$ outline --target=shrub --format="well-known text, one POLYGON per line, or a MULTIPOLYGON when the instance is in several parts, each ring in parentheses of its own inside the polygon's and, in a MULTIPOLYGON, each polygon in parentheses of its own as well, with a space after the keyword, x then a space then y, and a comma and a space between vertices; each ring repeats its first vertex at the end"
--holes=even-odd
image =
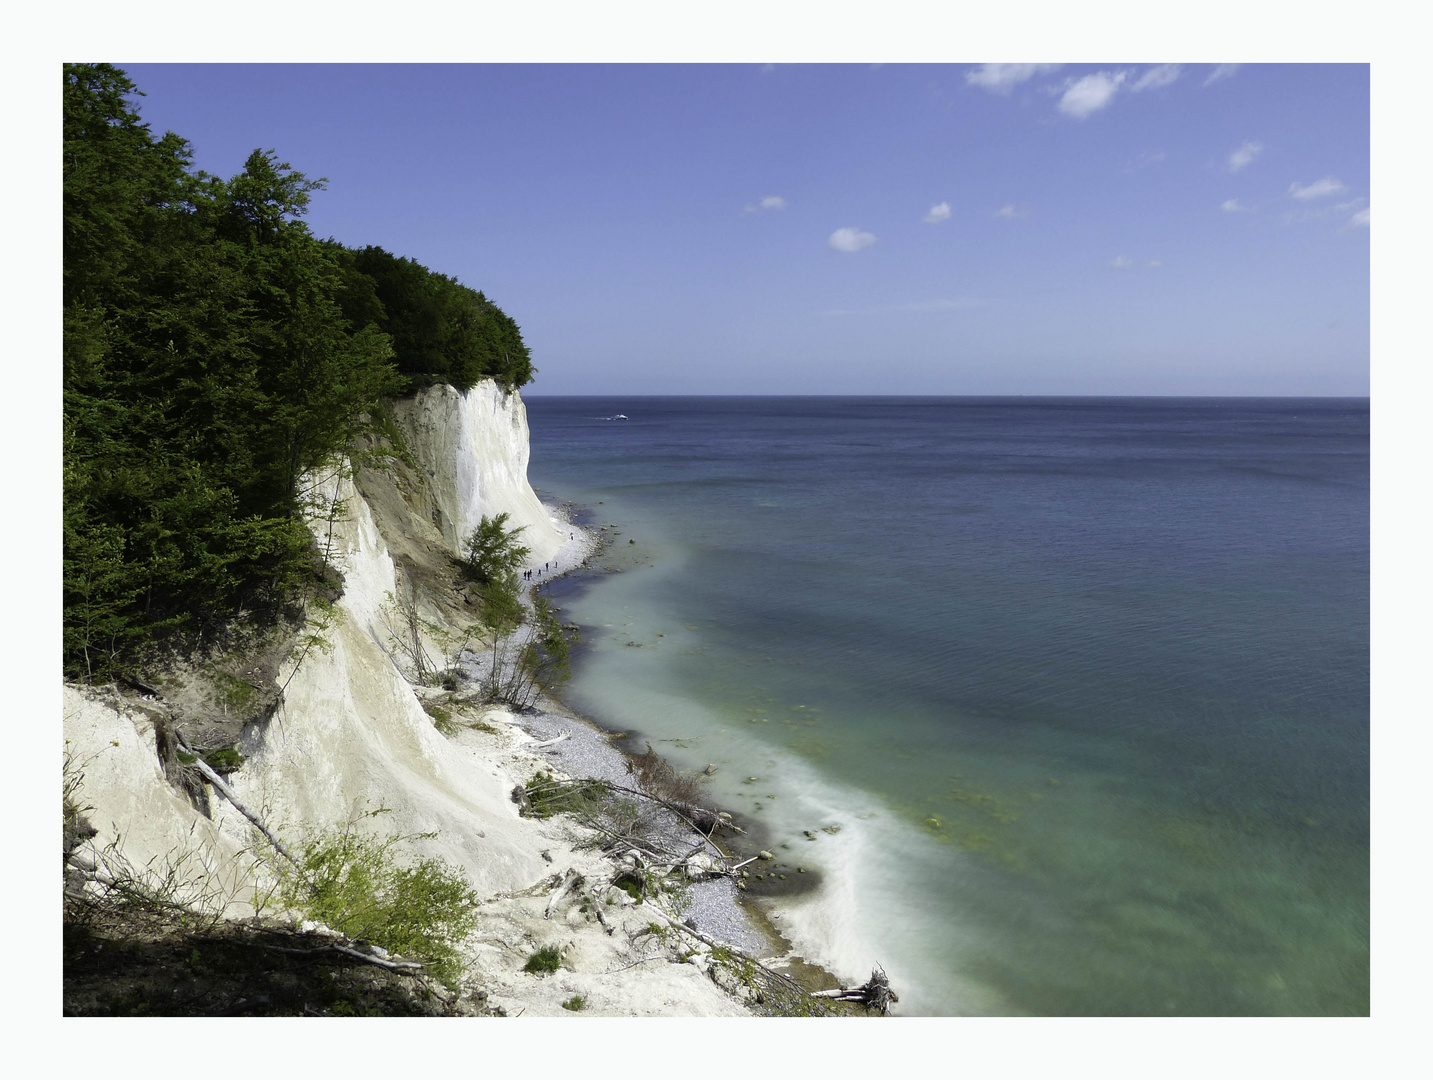
POLYGON ((434 703, 425 701, 420 703, 422 708, 431 718, 437 731, 446 737, 450 737, 456 733, 458 729, 450 710, 434 703))
POLYGON ((231 773, 239 769, 247 759, 233 747, 219 749, 205 756, 205 762, 216 772, 223 774, 231 773))
POLYGON ((295 871, 289 873, 279 889, 283 902, 350 938, 365 940, 403 958, 423 960, 443 983, 453 986, 460 972, 458 946, 476 925, 478 896, 458 871, 438 859, 421 859, 407 866, 397 862, 396 849, 405 841, 416 837, 381 836, 359 833, 353 823, 306 843, 295 871))
POLYGON ((655 798, 684 809, 694 808, 699 805, 703 790, 703 785, 707 778, 704 774, 687 774, 678 772, 648 744, 644 754, 629 758, 625 763, 626 771, 635 778, 640 789, 655 798))
POLYGON ((554 779, 550 773, 538 771, 523 789, 527 802, 521 811, 523 815, 547 819, 558 813, 569 813, 585 819, 594 817, 607 797, 606 788, 598 781, 561 781, 554 779))
POLYGON ((561 1003, 563 1008, 570 1011, 582 1011, 586 1006, 585 1000, 581 995, 576 995, 571 998, 561 1003))
POLYGON ((523 969, 526 972, 537 975, 556 972, 560 968, 561 958, 560 951, 554 946, 542 946, 530 956, 523 969))

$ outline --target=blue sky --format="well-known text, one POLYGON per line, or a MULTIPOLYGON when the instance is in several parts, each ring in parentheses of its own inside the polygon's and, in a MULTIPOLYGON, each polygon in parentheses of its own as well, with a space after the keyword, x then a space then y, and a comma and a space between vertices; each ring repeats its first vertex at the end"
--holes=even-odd
POLYGON ((378 244, 484 290, 521 324, 540 374, 527 393, 1368 394, 1369 382, 1369 67, 1362 65, 466 65, 125 65, 142 91, 141 112, 157 131, 173 130, 193 142, 198 167, 229 176, 255 147, 270 148, 308 176, 329 178, 308 215, 313 232, 353 245, 378 244))

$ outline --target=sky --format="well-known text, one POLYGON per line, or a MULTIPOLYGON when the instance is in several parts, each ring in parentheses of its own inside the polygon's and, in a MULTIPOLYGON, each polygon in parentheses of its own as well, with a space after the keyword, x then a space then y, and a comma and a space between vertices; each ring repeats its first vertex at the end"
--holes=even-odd
POLYGON ((170 129, 192 142, 196 167, 231 176, 254 148, 273 149, 297 170, 329 182, 310 204, 309 226, 350 246, 379 245, 484 291, 520 324, 539 373, 531 394, 1096 394, 1363 395, 1369 392, 1369 69, 1367 65, 316 64, 124 64, 144 96, 138 106, 157 134, 170 129))

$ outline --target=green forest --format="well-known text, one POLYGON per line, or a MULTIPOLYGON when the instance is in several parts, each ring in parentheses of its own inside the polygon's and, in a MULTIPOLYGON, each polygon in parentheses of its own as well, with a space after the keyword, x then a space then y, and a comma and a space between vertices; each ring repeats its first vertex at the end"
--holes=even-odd
POLYGON ((70 679, 110 679, 164 645, 212 643, 239 614, 279 618, 323 573, 303 518, 302 479, 382 419, 383 401, 440 381, 465 390, 488 377, 510 390, 528 383, 535 374, 518 325, 480 292, 380 247, 353 248, 314 236, 303 219, 312 194, 324 188, 265 150, 254 150, 240 173, 227 180, 193 169, 191 144, 172 132, 157 138, 141 119, 134 99, 142 95, 122 71, 105 63, 64 65, 63 313, 64 671, 70 679))

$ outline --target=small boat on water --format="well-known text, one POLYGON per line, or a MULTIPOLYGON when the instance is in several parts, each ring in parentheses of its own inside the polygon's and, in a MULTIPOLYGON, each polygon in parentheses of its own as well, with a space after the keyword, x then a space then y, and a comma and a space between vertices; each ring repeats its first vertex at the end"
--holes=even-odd
POLYGON ((630 418, 624 414, 617 414, 610 416, 597 418, 597 419, 606 421, 619 420, 627 420, 630 418))

